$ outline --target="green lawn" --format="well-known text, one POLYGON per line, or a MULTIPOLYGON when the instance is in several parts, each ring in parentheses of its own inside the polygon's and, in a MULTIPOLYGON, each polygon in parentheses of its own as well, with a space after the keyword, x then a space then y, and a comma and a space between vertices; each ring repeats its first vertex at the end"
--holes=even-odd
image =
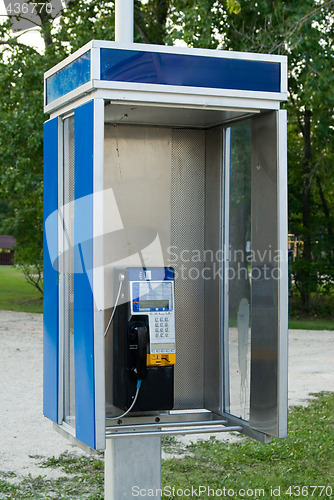
POLYGON ((42 313, 43 304, 42 295, 37 289, 27 282, 22 272, 19 268, 12 266, 0 266, 0 310, 7 310, 23 312, 27 312, 42 313))
POLYGON ((330 319, 299 319, 289 318, 289 329, 310 330, 334 330, 334 320, 330 319))
MULTIPOLYGON (((185 489, 192 485, 197 488, 203 486, 217 490, 224 488, 236 492, 231 498, 273 498, 272 491, 280 492, 279 498, 326 498, 334 499, 334 394, 320 394, 307 408, 297 407, 289 415, 289 436, 283 440, 274 439, 270 445, 264 445, 247 438, 241 438, 239 442, 228 446, 214 439, 206 441, 187 447, 187 456, 181 460, 172 459, 165 462, 163 468, 163 481, 165 485, 173 485, 181 489, 185 489), (244 496, 244 491, 249 490, 249 494, 244 496), (236 494, 243 489, 243 495, 236 494), (326 488, 321 490, 322 485, 326 488)), ((202 498, 209 498, 207 489, 202 498)))
MULTIPOLYGON (((168 451, 175 449, 183 454, 183 458, 173 458, 162 462, 162 486, 165 490, 164 499, 193 498, 209 499, 214 498, 236 498, 268 499, 277 497, 282 499, 301 498, 334 499, 334 393, 325 393, 317 396, 308 407, 296 407, 289 414, 289 436, 284 440, 275 439, 269 444, 261 444, 241 435, 236 443, 229 444, 219 441, 214 438, 184 447, 173 438, 169 437, 163 440, 163 447, 168 451), (196 492, 189 496, 189 490, 193 487, 196 492), (213 497, 212 490, 218 494, 213 497), (219 494, 221 490, 225 495, 219 494)), ((0 473, 0 498, 20 500, 29 499, 78 499, 103 500, 103 456, 76 458, 67 453, 57 458, 51 458, 40 466, 56 468, 72 475, 54 480, 45 480, 42 475, 45 469, 41 468, 41 475, 35 479, 29 478, 16 484, 11 484, 16 475, 15 471, 8 473, 0 473)))

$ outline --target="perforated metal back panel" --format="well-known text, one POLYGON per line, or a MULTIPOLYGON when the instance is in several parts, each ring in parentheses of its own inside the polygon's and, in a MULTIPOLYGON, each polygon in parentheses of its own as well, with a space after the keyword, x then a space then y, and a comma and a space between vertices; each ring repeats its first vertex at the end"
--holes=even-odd
POLYGON ((204 408, 204 282, 202 277, 203 259, 196 258, 203 255, 204 248, 205 164, 205 132, 200 130, 174 129, 172 133, 172 224, 171 240, 172 252, 178 255, 177 259, 173 257, 170 263, 175 269, 177 277, 175 285, 177 362, 175 366, 175 409, 204 408))
MULTIPOLYGON (((64 269, 71 271, 65 273, 62 277, 63 295, 64 299, 63 306, 64 322, 63 320, 64 330, 63 332, 64 344, 64 420, 74 427, 75 413, 74 366, 74 315, 73 311, 74 295, 74 251, 64 252, 64 259, 69 261, 63 263, 64 269)), ((64 183, 63 187, 64 201, 64 247, 69 248, 74 240, 74 203, 70 203, 74 201, 74 117, 70 117, 64 120, 64 183)))

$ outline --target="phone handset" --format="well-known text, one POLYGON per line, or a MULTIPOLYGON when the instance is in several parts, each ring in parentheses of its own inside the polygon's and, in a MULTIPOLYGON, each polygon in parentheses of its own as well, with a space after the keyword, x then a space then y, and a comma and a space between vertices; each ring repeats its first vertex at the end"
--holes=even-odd
POLYGON ((136 391, 131 404, 127 410, 120 415, 111 418, 111 420, 120 419, 124 417, 131 412, 133 408, 137 401, 142 380, 146 378, 147 372, 146 362, 147 356, 148 331, 145 325, 135 325, 130 329, 129 334, 129 344, 133 346, 136 345, 136 349, 137 353, 136 358, 136 366, 132 366, 130 369, 130 373, 131 377, 137 380, 136 391))
POLYGON ((132 376, 138 380, 142 380, 146 378, 147 372, 147 363, 146 365, 147 356, 148 332, 146 326, 142 325, 140 326, 133 326, 130 332, 130 339, 136 343, 137 347, 136 366, 133 366, 130 371, 132 376))

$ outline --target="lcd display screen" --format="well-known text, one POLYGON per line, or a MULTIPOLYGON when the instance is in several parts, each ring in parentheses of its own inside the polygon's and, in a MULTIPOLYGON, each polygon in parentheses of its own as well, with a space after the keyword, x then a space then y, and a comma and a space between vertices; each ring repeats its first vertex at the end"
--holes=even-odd
POLYGON ((173 307, 172 300, 172 282, 168 281, 158 282, 145 281, 133 283, 133 310, 137 312, 150 311, 171 311, 173 307))
POLYGON ((142 309, 161 308, 169 308, 169 300, 140 300, 139 303, 139 308, 142 309))

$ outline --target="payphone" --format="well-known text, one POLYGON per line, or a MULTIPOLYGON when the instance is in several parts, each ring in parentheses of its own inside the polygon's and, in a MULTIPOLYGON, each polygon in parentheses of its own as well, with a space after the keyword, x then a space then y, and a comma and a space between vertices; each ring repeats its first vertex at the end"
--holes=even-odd
POLYGON ((124 290, 125 302, 116 307, 114 319, 114 372, 113 381, 114 405, 122 410, 147 411, 170 410, 174 405, 174 366, 176 358, 175 339, 174 271, 172 267, 154 268, 136 268, 126 268, 122 276, 121 286, 124 290))

